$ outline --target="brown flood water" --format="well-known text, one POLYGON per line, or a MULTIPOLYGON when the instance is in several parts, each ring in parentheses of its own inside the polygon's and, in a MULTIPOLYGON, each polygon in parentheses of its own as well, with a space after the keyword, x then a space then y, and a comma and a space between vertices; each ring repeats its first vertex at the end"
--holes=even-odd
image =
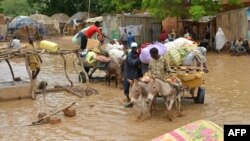
MULTIPOLYGON (((235 57, 227 54, 217 55, 219 54, 208 53, 207 58, 210 72, 206 76, 206 82, 205 86, 206 90, 205 104, 202 105, 193 103, 189 100, 185 100, 182 105, 184 116, 175 119, 171 122, 165 117, 163 104, 158 104, 156 108, 156 114, 150 119, 142 121, 136 121, 134 109, 128 109, 123 107, 122 99, 124 98, 122 90, 117 88, 113 84, 109 87, 103 82, 91 82, 90 86, 98 90, 100 94, 82 98, 76 105, 77 116, 72 118, 65 118, 61 112, 57 115, 62 118, 62 123, 55 125, 48 124, 36 126, 23 126, 31 123, 36 120, 37 113, 42 110, 50 111, 54 111, 58 108, 71 102, 79 98, 65 92, 53 93, 46 94, 47 101, 51 106, 44 106, 42 96, 38 95, 37 100, 25 100, 2 102, 0 104, 0 140, 7 141, 25 140, 44 141, 58 140, 107 141, 140 141, 149 140, 173 129, 197 120, 204 119, 212 121, 221 126, 225 124, 250 124, 250 105, 248 104, 250 100, 250 86, 249 88, 250 81, 249 64, 250 56, 245 56, 235 57)), ((57 84, 69 84, 63 72, 63 65, 60 58, 54 56, 42 55, 44 62, 41 67, 42 70, 38 77, 39 80, 44 80, 48 82, 50 86, 57 84)), ((22 61, 12 60, 17 76, 22 76, 22 79, 29 79, 22 61)), ((0 81, 11 81, 11 76, 5 62, 0 62, 0 81)), ((78 77, 71 64, 68 71, 72 80, 77 83, 78 77)), ((70 40, 67 38, 60 41, 60 45, 71 47, 70 40)), ((68 55, 67 59, 71 60, 75 57, 68 55)), ((95 75, 101 75, 99 72, 95 75)))

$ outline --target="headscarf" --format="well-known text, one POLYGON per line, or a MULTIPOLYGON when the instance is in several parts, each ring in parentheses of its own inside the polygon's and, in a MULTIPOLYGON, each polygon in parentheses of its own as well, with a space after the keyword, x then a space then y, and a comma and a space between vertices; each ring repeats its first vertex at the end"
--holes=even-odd
POLYGON ((215 37, 216 46, 216 50, 219 50, 217 51, 221 50, 226 42, 226 38, 221 28, 222 27, 219 27, 215 37))

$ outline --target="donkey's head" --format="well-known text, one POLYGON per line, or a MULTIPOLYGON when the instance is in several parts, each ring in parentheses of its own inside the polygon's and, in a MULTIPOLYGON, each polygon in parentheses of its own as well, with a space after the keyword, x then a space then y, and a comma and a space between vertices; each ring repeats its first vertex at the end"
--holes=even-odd
POLYGON ((160 86, 158 82, 157 82, 155 78, 151 78, 149 83, 148 84, 148 100, 152 101, 155 97, 156 95, 157 97, 157 95, 160 91, 160 86))
POLYGON ((140 96, 142 91, 141 87, 138 83, 138 80, 135 79, 134 81, 129 80, 129 82, 131 85, 129 96, 131 100, 131 102, 136 102, 134 101, 138 100, 139 96, 140 96))

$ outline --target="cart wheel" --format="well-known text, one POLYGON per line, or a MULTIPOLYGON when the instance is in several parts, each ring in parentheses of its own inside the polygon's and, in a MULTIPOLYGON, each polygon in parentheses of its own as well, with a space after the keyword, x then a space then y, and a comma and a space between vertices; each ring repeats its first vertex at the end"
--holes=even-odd
POLYGON ((78 78, 79 80, 79 82, 84 83, 86 83, 86 79, 84 73, 82 72, 81 71, 78 78))
POLYGON ((197 96, 195 100, 195 102, 199 104, 203 104, 204 103, 205 95, 205 88, 203 87, 199 87, 198 90, 197 96))

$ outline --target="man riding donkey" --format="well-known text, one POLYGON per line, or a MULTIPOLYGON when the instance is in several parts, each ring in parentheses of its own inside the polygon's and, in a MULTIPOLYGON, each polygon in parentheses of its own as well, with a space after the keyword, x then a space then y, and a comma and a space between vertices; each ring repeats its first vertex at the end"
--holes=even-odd
MULTIPOLYGON (((153 110, 156 100, 156 96, 162 96, 164 99, 164 103, 166 104, 168 111, 171 111, 171 108, 173 103, 178 96, 178 109, 180 109, 180 99, 178 95, 180 92, 182 88, 182 84, 180 80, 176 77, 171 75, 171 70, 169 64, 167 60, 167 57, 159 55, 158 50, 157 48, 151 48, 150 51, 151 59, 149 62, 149 69, 145 74, 141 81, 134 80, 132 87, 132 89, 130 95, 132 99, 131 105, 135 104, 139 106, 141 110, 140 109, 140 113, 138 117, 140 119, 145 111, 145 105, 147 110, 148 110, 150 114, 151 117, 152 115, 153 110), (145 93, 146 90, 146 95, 145 93), (139 91, 139 96, 138 94, 139 91)), ((171 117, 171 114, 168 116, 171 117)))
POLYGON ((163 80, 171 84, 175 88, 179 91, 181 89, 181 85, 182 85, 180 80, 176 77, 170 74, 171 73, 171 69, 168 62, 167 58, 159 55, 158 50, 157 48, 154 48, 150 49, 150 54, 152 59, 149 62, 149 69, 148 71, 142 79, 142 81, 148 82, 150 79, 150 77, 155 77, 163 80))
MULTIPOLYGON (((157 78, 167 82, 168 83, 172 85, 174 89, 172 90, 177 90, 177 92, 178 94, 180 90, 182 85, 180 80, 176 77, 171 75, 170 72, 171 72, 170 67, 166 58, 162 56, 159 55, 158 50, 157 48, 154 48, 150 49, 150 54, 152 59, 149 62, 149 68, 148 72, 146 72, 144 76, 141 80, 144 82, 149 83, 150 79, 153 78, 157 78)), ((125 107, 132 107, 133 105, 133 103, 131 102, 127 104, 126 103, 125 107)))

